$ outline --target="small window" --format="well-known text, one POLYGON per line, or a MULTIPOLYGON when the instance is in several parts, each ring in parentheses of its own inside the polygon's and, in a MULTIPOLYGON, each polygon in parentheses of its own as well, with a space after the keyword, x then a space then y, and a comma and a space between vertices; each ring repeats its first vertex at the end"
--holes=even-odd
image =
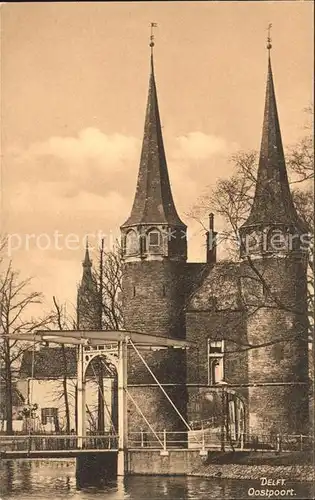
POLYGON ((58 417, 58 408, 53 408, 49 407, 51 408, 42 408, 41 413, 41 420, 43 425, 45 425, 48 423, 54 424, 58 417))
POLYGON ((156 230, 149 232, 148 236, 149 246, 150 247, 156 247, 160 245, 160 232, 156 230))
POLYGON ((269 237, 269 250, 272 251, 279 251, 279 252, 283 251, 287 251, 289 247, 288 242, 288 234, 282 232, 281 230, 275 229, 270 232, 269 237))
POLYGON ((138 253, 139 249, 139 243, 137 233, 133 230, 132 230, 128 232, 126 236, 126 254, 129 255, 135 254, 138 253))
POLYGON ((209 354, 219 353, 223 353, 223 342, 221 341, 212 341, 214 342, 209 342, 209 354))
POLYGON ((210 385, 218 384, 222 382, 224 378, 223 359, 224 358, 210 358, 209 365, 210 363, 210 368, 209 372, 210 376, 210 382, 209 380, 210 385))

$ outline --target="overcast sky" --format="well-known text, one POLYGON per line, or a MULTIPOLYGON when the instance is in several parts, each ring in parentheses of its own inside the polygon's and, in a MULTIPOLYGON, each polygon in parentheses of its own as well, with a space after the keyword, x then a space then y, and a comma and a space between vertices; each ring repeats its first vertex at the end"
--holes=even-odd
POLYGON ((149 25, 151 21, 158 23, 156 31, 155 63, 158 95, 170 176, 177 209, 190 229, 189 260, 203 260, 204 252, 200 228, 185 216, 201 194, 210 190, 219 176, 228 176, 231 168, 227 158, 236 150, 259 149, 267 69, 266 28, 271 21, 273 43, 272 60, 282 133, 285 146, 293 143, 302 135, 305 118, 303 109, 312 102, 313 54, 313 4, 309 2, 280 2, 228 2, 54 3, 6 4, 1 6, 2 84, 2 151, 1 232, 19 234, 11 240, 19 249, 12 249, 13 264, 25 275, 34 276, 34 288, 45 293, 48 304, 53 294, 62 300, 75 301, 76 287, 81 275, 82 245, 76 250, 65 250, 65 236, 72 232, 82 238, 87 233, 119 234, 119 227, 129 215, 134 194, 139 160, 149 76, 149 25), (27 249, 27 234, 34 234, 27 249), (61 235, 55 248, 56 231, 61 235))

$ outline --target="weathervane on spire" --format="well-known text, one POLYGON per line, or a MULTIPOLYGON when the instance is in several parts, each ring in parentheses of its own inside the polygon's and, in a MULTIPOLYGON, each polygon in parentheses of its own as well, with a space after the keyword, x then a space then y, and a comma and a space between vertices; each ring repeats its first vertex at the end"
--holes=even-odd
POLYGON ((151 30, 150 36, 150 40, 151 54, 153 53, 153 48, 155 44, 154 43, 154 28, 157 28, 157 23, 151 22, 150 26, 151 30))
POLYGON ((270 52, 270 51, 272 47, 271 32, 272 25, 270 22, 267 29, 268 33, 267 40, 267 48, 269 52, 270 52))

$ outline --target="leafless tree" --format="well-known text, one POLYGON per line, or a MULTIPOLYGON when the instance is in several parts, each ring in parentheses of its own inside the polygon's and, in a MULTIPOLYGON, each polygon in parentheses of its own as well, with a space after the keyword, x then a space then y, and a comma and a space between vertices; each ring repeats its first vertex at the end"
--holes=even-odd
MULTIPOLYGON (((258 153, 253 151, 240 152, 232 157, 233 171, 232 176, 227 179, 219 179, 213 191, 202 197, 192 209, 190 216, 202 224, 203 220, 211 211, 218 215, 223 227, 217 238, 217 245, 223 248, 229 260, 236 263, 239 259, 241 242, 239 229, 246 220, 252 205, 255 188, 258 163, 258 153)), ((260 270, 255 261, 247 257, 248 271, 244 273, 244 266, 240 273, 242 282, 246 281, 250 293, 245 294, 243 288, 238 286, 239 298, 239 304, 232 304, 229 298, 235 296, 238 279, 235 275, 236 265, 217 267, 217 280, 218 288, 224 291, 224 296, 226 300, 217 304, 218 310, 229 312, 238 308, 243 311, 249 318, 263 308, 292 311, 296 305, 284 303, 283 299, 275 290, 271 290, 269 281, 260 270)), ((310 132, 311 128, 306 128, 306 135, 287 151, 287 164, 294 203, 299 216, 309 229, 310 234, 314 234, 314 194, 312 181, 314 176, 314 160, 313 141, 310 132)), ((254 349, 262 349, 272 345, 276 348, 282 344, 295 343, 298 338, 303 338, 308 331, 309 339, 313 344, 312 355, 310 350, 310 378, 314 380, 315 347, 313 314, 314 308, 314 248, 310 244, 308 254, 308 267, 307 271, 308 289, 308 324, 304 323, 305 311, 296 311, 296 327, 289 336, 281 333, 275 338, 262 340, 253 344, 246 337, 242 338, 227 338, 229 355, 241 356, 245 353, 254 349)))
MULTIPOLYGON (((69 369, 68 366, 65 345, 60 343, 61 348, 62 358, 62 383, 63 387, 62 396, 64 400, 65 413, 66 421, 66 434, 70 434, 71 427, 70 420, 70 414, 69 397, 68 384, 69 378, 68 373, 69 369)), ((65 316, 63 309, 58 302, 55 296, 53 296, 53 300, 55 311, 55 317, 54 319, 57 324, 59 330, 61 331, 69 329, 67 318, 65 316)))
POLYGON ((114 249, 110 251, 105 250, 103 243, 99 251, 99 262, 100 264, 97 270, 95 270, 94 275, 96 281, 100 292, 101 310, 101 329, 106 330, 112 329, 116 330, 121 328, 123 324, 122 297, 122 277, 123 271, 122 256, 122 252, 118 242, 116 242, 114 249))
POLYGON ((19 363, 25 351, 33 347, 28 343, 22 342, 8 338, 8 335, 33 334, 38 329, 45 329, 49 324, 52 318, 49 314, 42 317, 34 317, 32 314, 32 306, 42 303, 42 296, 40 293, 31 291, 31 279, 21 279, 18 272, 13 269, 10 262, 8 267, 0 274, 0 333, 1 337, 0 352, 0 356, 3 369, 1 372, 1 377, 5 385, 6 405, 7 434, 12 434, 13 430, 12 399, 14 383, 18 370, 19 363))
POLYGON ((295 178, 291 182, 298 183, 302 183, 314 179, 314 152, 313 129, 314 110, 312 105, 311 105, 305 109, 307 120, 304 129, 306 130, 306 134, 295 144, 288 149, 287 159, 289 167, 295 178))
MULTIPOLYGON (((99 301, 99 328, 102 330, 117 330, 123 327, 123 316, 121 296, 122 290, 122 275, 123 271, 122 258, 122 252, 117 241, 113 250, 109 251, 104 249, 104 240, 102 240, 99 250, 98 265, 97 269, 94 269, 93 277, 97 286, 99 301)), ((103 363, 100 358, 97 363, 98 387, 98 430, 103 433, 104 427, 104 369, 103 363)))
MULTIPOLYGON (((258 154, 253 151, 248 152, 240 152, 230 158, 233 165, 233 175, 228 179, 219 179, 213 191, 199 199, 189 215, 202 223, 202 219, 211 211, 215 213, 223 220, 224 226, 217 239, 217 245, 224 249, 229 259, 235 261, 239 259, 240 243, 239 229, 246 220, 252 204, 255 188, 258 163, 258 154)), ((314 229, 314 197, 312 179, 314 175, 314 158, 312 142, 312 136, 308 134, 289 149, 287 161, 288 170, 294 180, 291 183, 293 199, 299 216, 306 224, 313 235, 314 229)), ((313 246, 309 245, 308 280, 309 284, 308 291, 309 311, 310 321, 313 316, 314 302, 314 292, 313 288, 314 270, 313 246)), ((254 264, 250 262, 253 271, 257 274, 254 264)))

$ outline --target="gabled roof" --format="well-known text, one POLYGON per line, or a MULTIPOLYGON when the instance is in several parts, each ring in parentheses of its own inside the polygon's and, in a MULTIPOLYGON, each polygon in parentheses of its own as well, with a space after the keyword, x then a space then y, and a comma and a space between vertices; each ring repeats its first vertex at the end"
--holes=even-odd
POLYGON ((237 311, 241 310, 240 283, 240 277, 241 275, 239 263, 227 261, 222 261, 208 267, 207 271, 204 275, 203 279, 199 286, 191 296, 186 307, 187 311, 237 311))

